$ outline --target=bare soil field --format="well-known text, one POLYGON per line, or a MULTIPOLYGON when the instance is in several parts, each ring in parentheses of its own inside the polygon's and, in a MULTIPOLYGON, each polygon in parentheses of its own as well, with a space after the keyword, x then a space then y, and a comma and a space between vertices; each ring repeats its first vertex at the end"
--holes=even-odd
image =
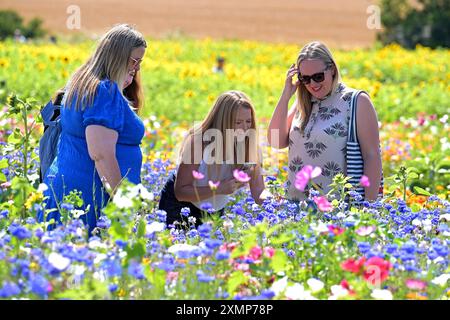
POLYGON ((132 1, 112 0, 0 0, 0 9, 14 9, 27 20, 33 17, 41 17, 44 21, 44 27, 54 33, 65 34, 77 33, 100 34, 116 23, 125 22, 135 24, 138 29, 146 35, 158 38, 179 34, 195 38, 210 37, 216 39, 243 39, 270 42, 284 42, 298 44, 313 40, 321 40, 331 46, 345 48, 372 46, 376 36, 376 30, 372 30, 367 27, 367 21, 370 15, 367 11, 368 7, 376 2, 375 0, 316 0, 312 1, 302 0, 136 0, 132 1), (66 26, 71 14, 67 9, 72 5, 77 5, 80 10, 80 29, 71 30, 66 26))

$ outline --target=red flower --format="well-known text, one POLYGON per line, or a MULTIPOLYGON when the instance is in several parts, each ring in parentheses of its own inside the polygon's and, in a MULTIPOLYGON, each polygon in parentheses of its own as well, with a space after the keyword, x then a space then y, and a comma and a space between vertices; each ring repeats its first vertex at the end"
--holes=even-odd
POLYGON ((341 264, 341 268, 346 271, 348 271, 354 273, 359 273, 364 265, 365 261, 366 261, 364 256, 358 260, 356 260, 352 258, 347 259, 346 261, 341 264))
POLYGON ((369 284, 376 286, 386 280, 389 274, 389 270, 391 266, 390 262, 379 257, 373 257, 369 259, 365 262, 364 278, 369 284))

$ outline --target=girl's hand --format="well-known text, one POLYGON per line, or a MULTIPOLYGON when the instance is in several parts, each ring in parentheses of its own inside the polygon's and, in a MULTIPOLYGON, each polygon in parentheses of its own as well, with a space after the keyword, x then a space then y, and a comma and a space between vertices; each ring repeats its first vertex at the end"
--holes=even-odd
POLYGON ((217 193, 220 194, 226 194, 224 195, 232 194, 237 190, 244 185, 244 184, 238 181, 234 178, 230 178, 230 179, 222 181, 221 182, 217 190, 217 193))
POLYGON ((292 64, 288 71, 287 72, 283 94, 288 96, 288 98, 291 98, 292 96, 296 91, 299 85, 299 81, 297 75, 299 71, 295 64, 292 64), (295 81, 293 84, 293 77, 294 77, 295 81))

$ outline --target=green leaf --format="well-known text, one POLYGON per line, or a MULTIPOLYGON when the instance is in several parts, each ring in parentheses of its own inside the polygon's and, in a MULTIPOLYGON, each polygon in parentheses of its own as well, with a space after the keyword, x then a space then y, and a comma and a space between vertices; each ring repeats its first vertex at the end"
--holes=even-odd
POLYGON ((228 280, 228 284, 227 282, 228 288, 228 293, 232 296, 234 295, 235 291, 240 285, 244 284, 247 280, 246 276, 244 275, 242 271, 236 271, 232 273, 228 280))
POLYGON ((432 194, 426 190, 420 187, 416 186, 415 185, 413 189, 416 194, 420 195, 431 196, 432 194))
POLYGON ((295 239, 295 236, 292 234, 291 234, 284 233, 279 236, 271 240, 271 245, 281 245, 281 244, 290 242, 290 241, 295 239))
POLYGON ((274 255, 270 264, 274 272, 277 273, 285 270, 287 266, 288 259, 284 251, 280 250, 276 250, 274 255))
POLYGON ((140 238, 144 237, 146 230, 146 223, 144 219, 141 219, 138 226, 137 233, 138 238, 140 238))
POLYGON ((6 174, 4 174, 0 172, 0 182, 2 183, 7 181, 7 179, 5 175, 6 174))
POLYGON ((8 161, 7 159, 2 159, 0 162, 0 169, 3 169, 8 167, 9 166, 8 161))
POLYGON ((145 254, 145 247, 141 242, 137 242, 130 247, 127 246, 126 250, 127 252, 127 259, 130 260, 130 259, 138 257, 139 259, 138 258, 139 262, 141 259, 145 254))

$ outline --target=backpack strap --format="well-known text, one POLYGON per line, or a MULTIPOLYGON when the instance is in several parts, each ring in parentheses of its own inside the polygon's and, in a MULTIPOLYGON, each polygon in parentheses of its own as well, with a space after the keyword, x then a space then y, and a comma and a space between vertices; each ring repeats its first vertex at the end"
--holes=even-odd
POLYGON ((40 112, 43 119, 43 122, 45 126, 55 126, 57 121, 57 115, 55 118, 55 113, 60 113, 61 106, 59 105, 54 105, 52 101, 49 101, 41 110, 40 112))

